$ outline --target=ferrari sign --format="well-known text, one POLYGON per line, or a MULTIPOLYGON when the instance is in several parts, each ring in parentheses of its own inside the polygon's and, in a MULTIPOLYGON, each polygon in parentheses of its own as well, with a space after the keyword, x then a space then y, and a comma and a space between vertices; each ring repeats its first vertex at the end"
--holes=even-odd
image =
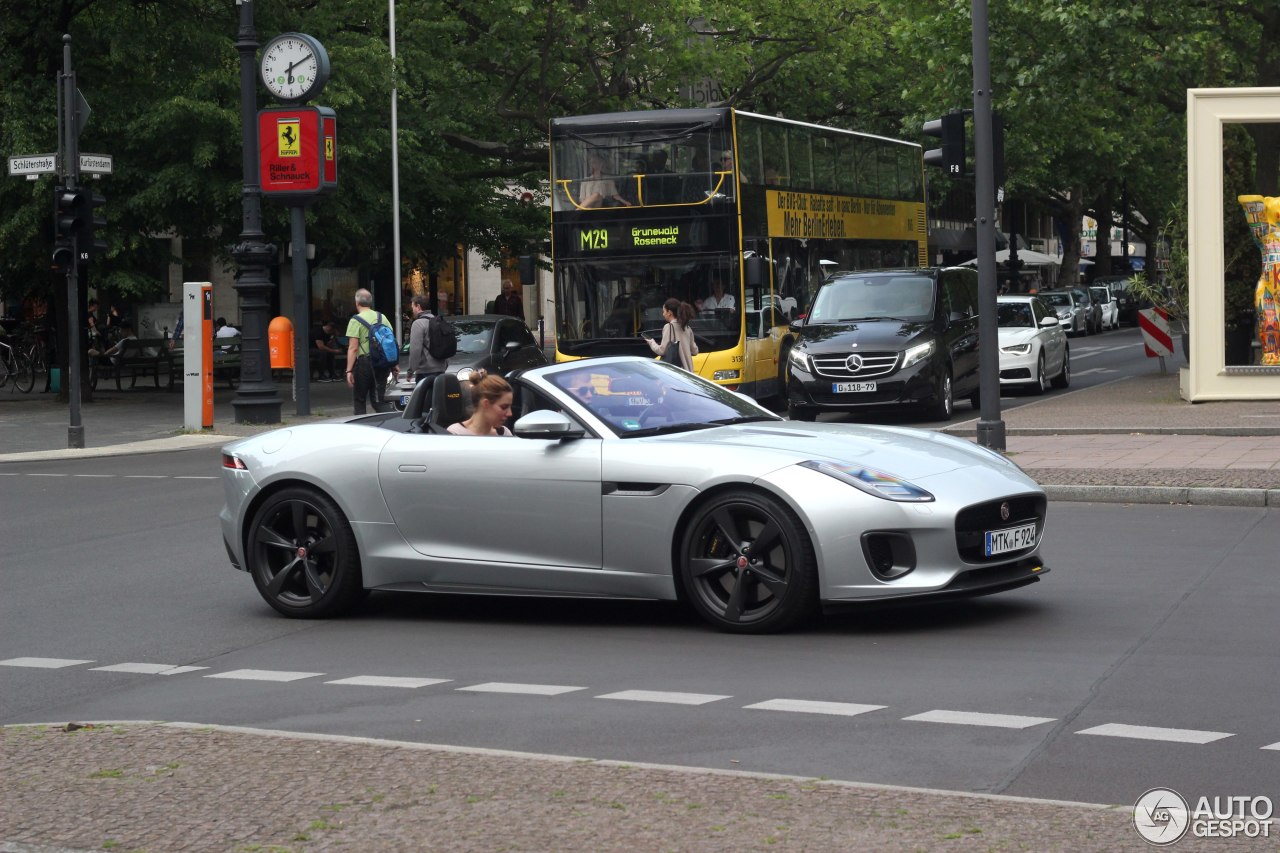
POLYGON ((260 111, 258 117, 259 172, 261 189, 264 194, 275 197, 310 197, 318 194, 322 189, 324 145, 322 141, 321 114, 317 107, 266 108, 260 111))

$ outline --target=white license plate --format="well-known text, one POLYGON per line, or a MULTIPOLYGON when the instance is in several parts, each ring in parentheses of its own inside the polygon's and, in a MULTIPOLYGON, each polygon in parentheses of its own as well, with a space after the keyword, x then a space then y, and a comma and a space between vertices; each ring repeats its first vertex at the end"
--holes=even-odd
POLYGON ((833 393, 868 392, 874 392, 877 388, 877 382, 838 382, 833 384, 833 393))
POLYGON ((986 556, 993 556, 1034 546, 1036 534, 1035 522, 1013 528, 1002 530, 985 532, 985 545, 984 550, 986 556))

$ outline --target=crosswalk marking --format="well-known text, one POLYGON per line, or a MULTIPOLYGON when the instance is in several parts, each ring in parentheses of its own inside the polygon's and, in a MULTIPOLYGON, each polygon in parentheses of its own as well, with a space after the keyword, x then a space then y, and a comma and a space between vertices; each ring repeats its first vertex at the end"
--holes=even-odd
POLYGON ((169 664, 143 663, 130 662, 91 668, 92 671, 120 672, 140 674, 173 675, 208 669, 208 667, 198 666, 178 666, 169 664))
POLYGON ((206 675, 206 678, 279 682, 288 682, 321 676, 325 673, 315 672, 280 671, 253 669, 239 669, 231 671, 206 675))
POLYGON ((678 692, 671 692, 640 690, 626 690, 594 697, 600 699, 693 705, 700 705, 725 699, 732 698, 728 695, 724 695, 678 692))
POLYGON ((1079 734, 1199 744, 1205 744, 1233 736, 1233 733, 1120 724, 1114 722, 1075 732, 1079 734))
POLYGON ((90 660, 32 657, 19 657, 0 661, 0 666, 53 669, 80 665, 95 662, 90 660))
POLYGON ((553 696, 586 689, 585 687, 542 684, 535 684, 491 682, 457 688, 458 691, 519 694, 553 696))
POLYGON ((904 717, 903 720, 950 724, 1022 729, 1055 721, 1051 718, 985 713, 939 710, 934 710, 925 713, 904 717))
POLYGON ((323 683, 343 685, 406 688, 411 689, 449 682, 451 679, 431 678, 396 677, 385 676, 363 675, 328 681, 323 683))
POLYGON ((873 711, 883 709, 888 706, 793 699, 773 699, 743 707, 747 709, 766 710, 844 716, 854 716, 873 711))
POLYGON ((1261 749, 1268 750, 1280 750, 1280 742, 1271 744, 1261 747, 1261 749))

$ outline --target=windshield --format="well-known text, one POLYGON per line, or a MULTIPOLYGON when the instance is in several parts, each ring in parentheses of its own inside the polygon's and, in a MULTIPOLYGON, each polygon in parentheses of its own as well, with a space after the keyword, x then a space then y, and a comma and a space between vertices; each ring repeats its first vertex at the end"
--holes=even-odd
POLYGON ((1055 307, 1072 307, 1072 301, 1068 295, 1059 293, 1046 293, 1041 295, 1044 301, 1055 307))
POLYGON ((735 393, 662 362, 637 359, 613 362, 583 360, 580 368, 557 372, 548 378, 554 385, 576 397, 593 415, 608 425, 615 434, 623 438, 689 430, 757 420, 772 421, 781 419, 735 393))
POLYGON ((876 319, 894 319, 906 322, 925 322, 933 317, 933 279, 927 276, 905 274, 901 275, 851 276, 834 279, 824 284, 819 290, 809 315, 810 323, 828 323, 876 319))
POLYGON ((1000 303, 997 307, 998 326, 1002 328, 1035 328, 1030 304, 1023 302, 1014 302, 1012 303, 1000 303))
POLYGON ((494 323, 486 321, 470 320, 454 320, 453 323, 458 331, 457 353, 477 354, 490 352, 490 343, 495 327, 494 323))

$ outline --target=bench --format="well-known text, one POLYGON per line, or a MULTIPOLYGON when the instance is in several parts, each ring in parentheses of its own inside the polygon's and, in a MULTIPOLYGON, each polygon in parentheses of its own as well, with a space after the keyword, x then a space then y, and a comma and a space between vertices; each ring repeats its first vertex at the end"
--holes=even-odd
MULTIPOLYGON (((216 338, 213 343, 213 378, 215 383, 220 379, 227 381, 229 387, 234 388, 240 376, 241 358, 241 336, 234 336, 223 338, 216 338)), ((170 390, 175 390, 174 379, 180 379, 185 375, 184 366, 184 341, 180 340, 171 352, 171 377, 170 390)))
POLYGON ((162 373, 168 376, 171 387, 173 380, 173 367, 167 339, 136 339, 126 341, 120 355, 112 357, 100 357, 93 384, 96 388, 97 381, 109 373, 113 375, 117 391, 124 390, 122 386, 122 378, 127 375, 131 378, 129 389, 135 388, 139 376, 151 377, 156 389, 161 389, 160 378, 162 373))

